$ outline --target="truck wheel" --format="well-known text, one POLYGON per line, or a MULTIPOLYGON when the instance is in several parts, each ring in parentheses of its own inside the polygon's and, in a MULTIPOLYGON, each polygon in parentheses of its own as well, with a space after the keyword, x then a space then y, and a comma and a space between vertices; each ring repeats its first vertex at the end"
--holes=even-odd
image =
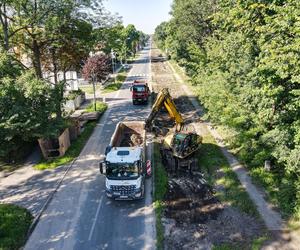
POLYGON ((134 100, 132 101, 133 105, 136 105, 136 102, 134 100))

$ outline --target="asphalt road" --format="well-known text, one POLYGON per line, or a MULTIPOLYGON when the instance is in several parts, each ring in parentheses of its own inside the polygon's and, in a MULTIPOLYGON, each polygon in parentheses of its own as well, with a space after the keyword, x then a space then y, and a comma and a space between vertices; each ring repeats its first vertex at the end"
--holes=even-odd
POLYGON ((53 199, 42 216, 26 245, 25 249, 107 249, 155 249, 155 218, 152 203, 152 179, 146 179, 146 198, 139 201, 112 201, 105 196, 105 177, 99 174, 98 163, 103 157, 105 149, 109 142, 117 123, 125 119, 130 120, 144 120, 150 111, 150 107, 141 105, 132 106, 129 84, 136 79, 148 79, 150 72, 149 56, 150 48, 146 48, 132 67, 125 82, 120 90, 105 97, 109 102, 109 109, 100 120, 92 135, 75 163, 65 178, 53 199))

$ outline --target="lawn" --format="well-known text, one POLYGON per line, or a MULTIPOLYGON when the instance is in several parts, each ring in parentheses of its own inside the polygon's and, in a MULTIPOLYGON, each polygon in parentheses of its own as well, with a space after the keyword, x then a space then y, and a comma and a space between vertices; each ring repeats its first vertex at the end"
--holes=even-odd
POLYGON ((26 240, 27 234, 33 218, 29 211, 23 208, 14 205, 6 204, 0 204, 0 250, 16 250, 21 248, 24 244, 26 240))

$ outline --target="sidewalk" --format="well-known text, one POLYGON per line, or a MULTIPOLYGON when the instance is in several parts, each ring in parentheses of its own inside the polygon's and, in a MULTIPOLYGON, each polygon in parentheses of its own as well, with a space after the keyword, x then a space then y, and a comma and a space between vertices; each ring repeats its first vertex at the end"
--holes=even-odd
POLYGON ((34 169, 34 165, 38 163, 40 158, 39 150, 35 150, 29 157, 23 167, 20 168, 12 172, 5 176, 0 178, 0 203, 10 203, 18 205, 24 207, 30 211, 34 217, 37 215, 45 202, 50 192, 52 192, 63 173, 65 168, 65 166, 60 167, 54 170, 39 171, 34 169))
MULTIPOLYGON (((24 166, 22 167, 10 172, 6 171, 4 171, 0 172, 0 187, 2 184, 5 185, 6 181, 5 181, 7 177, 14 174, 23 175, 24 170, 22 170, 26 168, 29 169, 34 165, 38 163, 41 157, 41 153, 39 148, 40 147, 36 146, 31 154, 30 154, 22 165, 24 166)), ((10 183, 7 184, 11 184, 11 181, 10 183)))

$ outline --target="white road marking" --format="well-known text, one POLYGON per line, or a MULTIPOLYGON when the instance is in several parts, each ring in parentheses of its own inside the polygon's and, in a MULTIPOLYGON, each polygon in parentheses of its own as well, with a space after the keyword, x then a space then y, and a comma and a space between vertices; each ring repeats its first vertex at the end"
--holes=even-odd
POLYGON ((151 63, 152 63, 151 59, 152 47, 152 42, 150 39, 150 48, 148 57, 149 61, 148 66, 149 64, 149 69, 148 80, 151 92, 152 90, 153 92, 152 83, 152 70, 151 65, 152 67, 151 63))
POLYGON ((134 74, 132 75, 128 75, 128 77, 147 77, 150 75, 146 74, 134 74))
POLYGON ((88 240, 91 241, 92 236, 96 225, 96 223, 98 219, 99 214, 103 199, 104 195, 102 195, 99 202, 96 214, 94 220, 93 224, 90 231, 88 240))

